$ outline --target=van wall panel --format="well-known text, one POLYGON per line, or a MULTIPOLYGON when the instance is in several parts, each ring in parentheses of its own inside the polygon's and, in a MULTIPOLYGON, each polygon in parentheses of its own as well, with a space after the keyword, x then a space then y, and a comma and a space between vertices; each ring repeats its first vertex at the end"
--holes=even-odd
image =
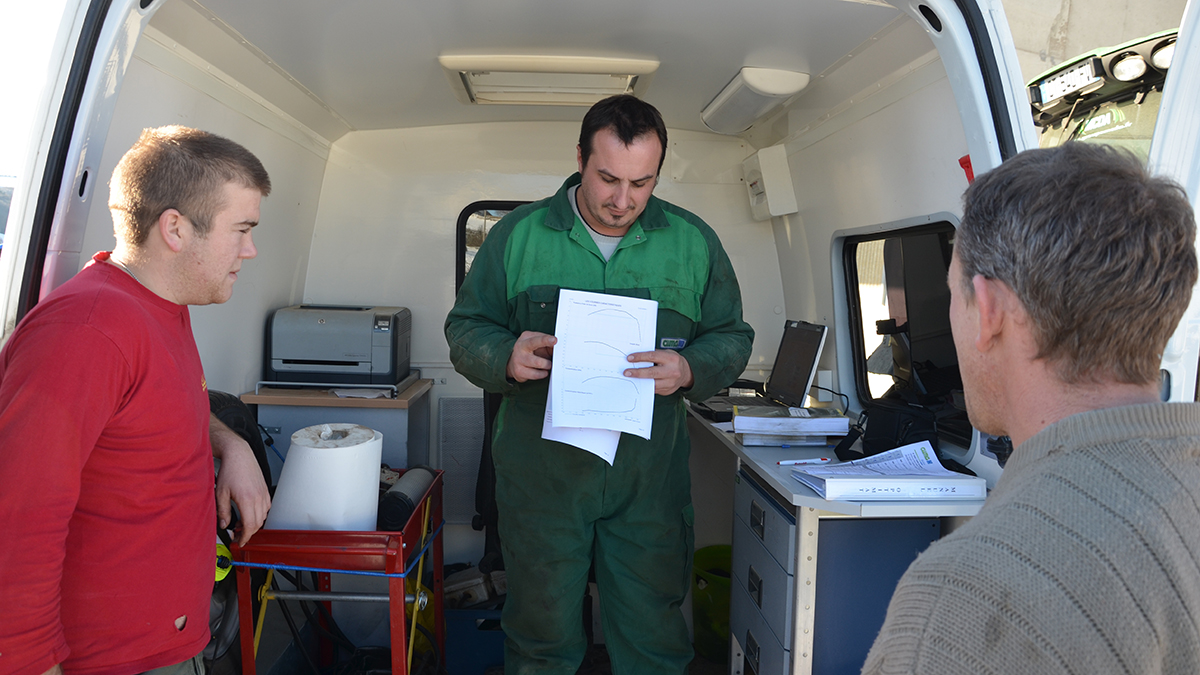
MULTIPOLYGON (((943 77, 902 99, 808 146, 788 157, 800 212, 792 217, 775 219, 774 230, 788 316, 848 325, 846 317, 835 317, 834 294, 843 293, 844 280, 835 277, 831 259, 841 256, 841 241, 834 236, 849 230, 860 231, 898 221, 942 212, 961 213, 961 195, 968 185, 958 159, 968 152, 949 82, 943 77)), ((832 331, 822 358, 822 368, 834 368, 838 360, 836 337, 832 331)), ((854 391, 853 372, 837 372, 838 385, 846 394, 854 391)))
MULTIPOLYGON (((484 199, 535 200, 552 194, 577 167, 576 148, 579 126, 574 123, 502 123, 349 133, 333 145, 324 184, 304 296, 307 302, 393 304, 409 307, 413 313, 413 361, 418 367, 435 368, 450 365, 441 326, 454 300, 455 226, 459 212, 469 203, 484 199)), ((747 319, 759 333, 752 363, 770 364, 782 326, 782 291, 770 226, 752 221, 743 184, 675 183, 670 179, 671 167, 665 165, 656 195, 696 212, 710 224, 722 239, 741 281, 747 319)), ((672 130, 671 139, 710 140, 738 147, 740 140, 672 130)))
MULTIPOLYGON (((136 52, 122 87, 97 179, 106 184, 117 162, 145 128, 170 124, 183 124, 223 135, 244 145, 259 157, 272 178, 273 193, 263 201, 259 226, 253 230, 258 257, 245 262, 231 300, 225 304, 192 308, 193 328, 210 388, 237 393, 251 390, 261 377, 263 336, 266 314, 272 309, 300 302, 325 162, 308 150, 209 96, 137 58, 136 52)), ((107 207, 108 189, 97 186, 90 209, 81 262, 85 264, 96 250, 112 250, 115 240, 107 207)))

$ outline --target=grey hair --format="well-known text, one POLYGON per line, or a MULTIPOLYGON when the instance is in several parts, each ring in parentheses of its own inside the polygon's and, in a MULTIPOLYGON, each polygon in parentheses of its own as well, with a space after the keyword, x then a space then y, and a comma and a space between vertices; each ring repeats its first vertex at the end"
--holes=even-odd
POLYGON ((956 235, 956 249, 969 298, 973 292, 970 280, 976 275, 1001 281, 1012 289, 1030 317, 1040 357, 1054 364, 1058 376, 1067 383, 1108 380, 1141 385, 1156 381, 1163 351, 1189 303, 1197 277, 1194 214, 1182 187, 1167 179, 1152 176, 1131 153, 1107 146, 1075 142, 1054 148, 1024 151, 978 179, 965 193, 963 218, 956 235))

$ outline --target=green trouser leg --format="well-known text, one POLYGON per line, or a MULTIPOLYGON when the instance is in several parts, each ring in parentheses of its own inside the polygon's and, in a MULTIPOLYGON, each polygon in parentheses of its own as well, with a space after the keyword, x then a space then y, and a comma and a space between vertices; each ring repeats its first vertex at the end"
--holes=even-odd
POLYGON ((581 614, 588 573, 594 556, 607 647, 615 675, 650 673, 685 674, 693 655, 680 605, 689 587, 693 539, 685 420, 656 411, 654 444, 624 435, 613 467, 583 450, 541 439, 539 406, 506 400, 494 447, 499 530, 505 559, 508 593, 501 622, 506 635, 506 674, 548 673, 575 675, 587 649, 581 614), (513 425, 531 414, 538 415, 537 437, 528 424, 513 425))

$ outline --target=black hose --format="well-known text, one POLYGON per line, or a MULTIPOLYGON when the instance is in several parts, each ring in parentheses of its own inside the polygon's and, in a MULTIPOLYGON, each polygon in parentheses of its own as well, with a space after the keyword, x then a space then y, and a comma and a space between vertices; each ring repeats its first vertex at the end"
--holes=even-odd
POLYGON ((309 624, 313 629, 332 641, 338 646, 343 647, 352 653, 358 648, 343 633, 324 606, 323 602, 313 602, 319 611, 328 623, 330 631, 323 627, 309 608, 309 602, 300 601, 301 608, 304 613, 309 624))
MULTIPOLYGON (((286 604, 283 600, 277 599, 284 618, 293 636, 294 644, 304 657, 313 675, 321 675, 321 674, 314 660, 304 647, 302 639, 293 619, 291 616, 286 604)), ((274 590, 279 590, 277 582, 272 579, 272 586, 274 590)))
POLYGON ((428 640, 432 648, 432 652, 434 656, 434 673, 442 673, 442 660, 435 635, 425 626, 417 621, 416 627, 428 640))
MULTIPOLYGON (((315 605, 329 625, 330 630, 326 630, 320 623, 316 621, 307 601, 298 601, 301 609, 304 613, 309 624, 314 631, 350 652, 354 652, 358 648, 345 635, 321 602, 314 602, 315 605)), ((302 591, 307 590, 303 582, 302 575, 298 573, 293 575, 281 570, 277 570, 278 574, 288 581, 298 590, 302 591)), ((312 573, 313 579, 313 588, 315 591, 318 585, 316 577, 316 573, 312 573)))

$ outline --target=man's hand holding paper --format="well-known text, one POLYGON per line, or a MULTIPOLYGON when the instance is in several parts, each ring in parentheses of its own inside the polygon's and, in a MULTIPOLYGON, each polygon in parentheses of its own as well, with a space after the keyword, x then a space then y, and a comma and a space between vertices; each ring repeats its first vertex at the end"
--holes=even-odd
POLYGON ((638 378, 652 378, 655 382, 654 394, 667 396, 682 388, 690 387, 694 381, 690 366, 686 359, 676 351, 668 350, 656 350, 630 354, 627 359, 630 363, 652 363, 651 367, 639 367, 628 369, 624 372, 625 377, 638 378))
POLYGON ((515 343, 506 368, 507 377, 517 382, 522 382, 546 378, 549 374, 552 364, 551 360, 553 348, 557 341, 554 336, 532 331, 524 331, 515 343))

